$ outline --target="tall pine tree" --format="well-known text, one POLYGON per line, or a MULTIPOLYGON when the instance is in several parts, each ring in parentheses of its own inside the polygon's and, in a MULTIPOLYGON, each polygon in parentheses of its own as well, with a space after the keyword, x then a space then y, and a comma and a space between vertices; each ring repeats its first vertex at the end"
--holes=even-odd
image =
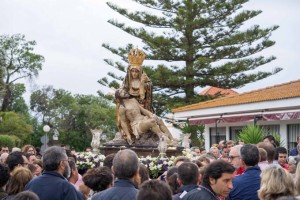
MULTIPOLYGON (((158 60, 169 61, 171 65, 160 64, 156 66, 144 66, 145 71, 152 81, 156 92, 154 104, 154 108, 160 108, 159 113, 170 108, 197 102, 201 100, 194 90, 197 87, 213 86, 225 88, 239 88, 246 84, 260 80, 279 72, 283 68, 276 68, 270 71, 259 71, 257 68, 274 60, 274 56, 266 57, 259 55, 261 51, 275 44, 270 38, 272 31, 276 30, 279 26, 272 26, 268 28, 261 28, 258 24, 247 28, 243 26, 246 21, 259 15, 261 11, 242 9, 247 0, 149 0, 132 0, 145 7, 145 11, 137 11, 131 12, 112 3, 106 3, 110 8, 132 21, 140 23, 141 26, 136 28, 128 26, 115 20, 108 20, 111 24, 136 37, 141 39, 144 44, 143 49, 145 51, 147 60, 158 60)), ((129 43, 124 47, 115 48, 106 43, 101 45, 113 53, 120 56, 124 62, 115 62, 105 58, 106 63, 122 71, 127 71, 127 54, 134 45, 129 43)), ((114 79, 103 78, 98 82, 104 85, 117 88, 119 81, 124 78, 113 73, 108 73, 114 79)))

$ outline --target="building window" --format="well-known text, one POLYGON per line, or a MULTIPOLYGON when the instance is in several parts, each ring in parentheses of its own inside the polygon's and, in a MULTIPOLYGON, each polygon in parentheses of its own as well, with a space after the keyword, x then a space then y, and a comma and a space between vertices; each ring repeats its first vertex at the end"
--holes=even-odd
POLYGON ((300 124, 291 124, 287 125, 287 139, 288 147, 289 151, 297 146, 297 141, 296 143, 297 137, 298 136, 300 136, 300 124))
POLYGON ((261 125, 262 130, 268 134, 272 134, 275 133, 280 134, 280 125, 261 125))
POLYGON ((226 128, 224 127, 218 127, 217 130, 217 134, 216 132, 216 128, 214 127, 215 128, 210 128, 210 146, 212 146, 212 144, 217 144, 222 140, 226 140, 226 128))
POLYGON ((237 138, 239 135, 244 126, 236 126, 234 127, 230 127, 229 130, 230 130, 229 132, 230 136, 229 134, 230 137, 230 141, 231 140, 237 141, 238 140, 237 138))
MULTIPOLYGON (((276 134, 280 136, 280 125, 261 125, 262 131, 267 135, 274 135, 275 137, 275 133, 276 134)), ((280 142, 282 141, 277 141, 276 144, 277 146, 281 146, 280 142)), ((276 137, 275 138, 276 140, 276 137)))

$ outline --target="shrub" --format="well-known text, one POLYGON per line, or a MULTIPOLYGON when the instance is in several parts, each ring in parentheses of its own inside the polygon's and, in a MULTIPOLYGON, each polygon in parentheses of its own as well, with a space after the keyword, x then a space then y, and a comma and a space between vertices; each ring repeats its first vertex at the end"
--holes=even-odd
POLYGON ((8 146, 10 149, 15 146, 15 144, 14 140, 11 136, 7 135, 0 135, 0 146, 8 146))
POLYGON ((259 126, 252 124, 250 124, 245 127, 244 127, 237 138, 237 139, 242 140, 246 143, 244 144, 256 144, 263 141, 263 138, 268 135, 273 135, 278 144, 276 145, 283 145, 283 141, 281 141, 280 136, 279 134, 275 133, 276 132, 271 133, 265 130, 259 126))

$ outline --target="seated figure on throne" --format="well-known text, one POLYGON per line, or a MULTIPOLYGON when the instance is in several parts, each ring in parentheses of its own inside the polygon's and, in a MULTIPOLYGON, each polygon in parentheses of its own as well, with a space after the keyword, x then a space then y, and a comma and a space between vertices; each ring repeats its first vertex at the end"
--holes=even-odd
POLYGON ((157 117, 156 115, 142 107, 136 99, 131 97, 126 90, 118 89, 115 94, 116 99, 119 105, 117 116, 118 116, 118 127, 121 133, 125 136, 128 143, 132 145, 133 141, 131 135, 134 135, 137 140, 140 136, 142 134, 149 130, 156 134, 160 137, 164 135, 167 137, 167 143, 170 145, 176 145, 177 141, 173 137, 163 122, 161 118, 157 117))
POLYGON ((131 50, 128 55, 129 66, 127 72, 126 76, 122 84, 121 89, 123 89, 127 91, 130 96, 134 98, 146 109, 152 112, 154 111, 152 107, 152 84, 150 80, 142 68, 142 64, 145 58, 145 53, 142 51, 136 48, 131 50))

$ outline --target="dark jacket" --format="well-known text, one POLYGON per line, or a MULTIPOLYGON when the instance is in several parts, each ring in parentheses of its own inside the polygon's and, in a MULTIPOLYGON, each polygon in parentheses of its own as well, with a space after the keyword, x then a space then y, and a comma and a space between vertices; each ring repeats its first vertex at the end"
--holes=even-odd
POLYGON ((238 176, 236 176, 233 180, 233 187, 229 194, 228 198, 226 199, 231 200, 248 200, 246 199, 253 200, 259 200, 257 192, 260 188, 260 179, 261 181, 260 175, 261 171, 259 167, 257 166, 253 166, 255 167, 249 167, 242 175, 238 176))
POLYGON ((97 193, 92 197, 92 200, 135 200, 138 191, 132 181, 127 179, 117 179, 119 180, 115 181, 113 187, 97 193))
POLYGON ((173 195, 172 199, 175 200, 179 200, 183 198, 187 192, 188 192, 194 189, 198 188, 198 185, 184 185, 179 188, 179 192, 177 194, 173 195))
POLYGON ((185 200, 215 200, 219 200, 218 196, 215 193, 211 188, 209 185, 206 185, 204 184, 192 190, 187 193, 182 199, 185 200))
POLYGON ((84 200, 83 196, 80 192, 76 190, 74 186, 65 179, 62 175, 55 171, 45 171, 41 176, 34 178, 25 186, 25 190, 29 190, 37 194, 40 199, 41 200, 84 200))

